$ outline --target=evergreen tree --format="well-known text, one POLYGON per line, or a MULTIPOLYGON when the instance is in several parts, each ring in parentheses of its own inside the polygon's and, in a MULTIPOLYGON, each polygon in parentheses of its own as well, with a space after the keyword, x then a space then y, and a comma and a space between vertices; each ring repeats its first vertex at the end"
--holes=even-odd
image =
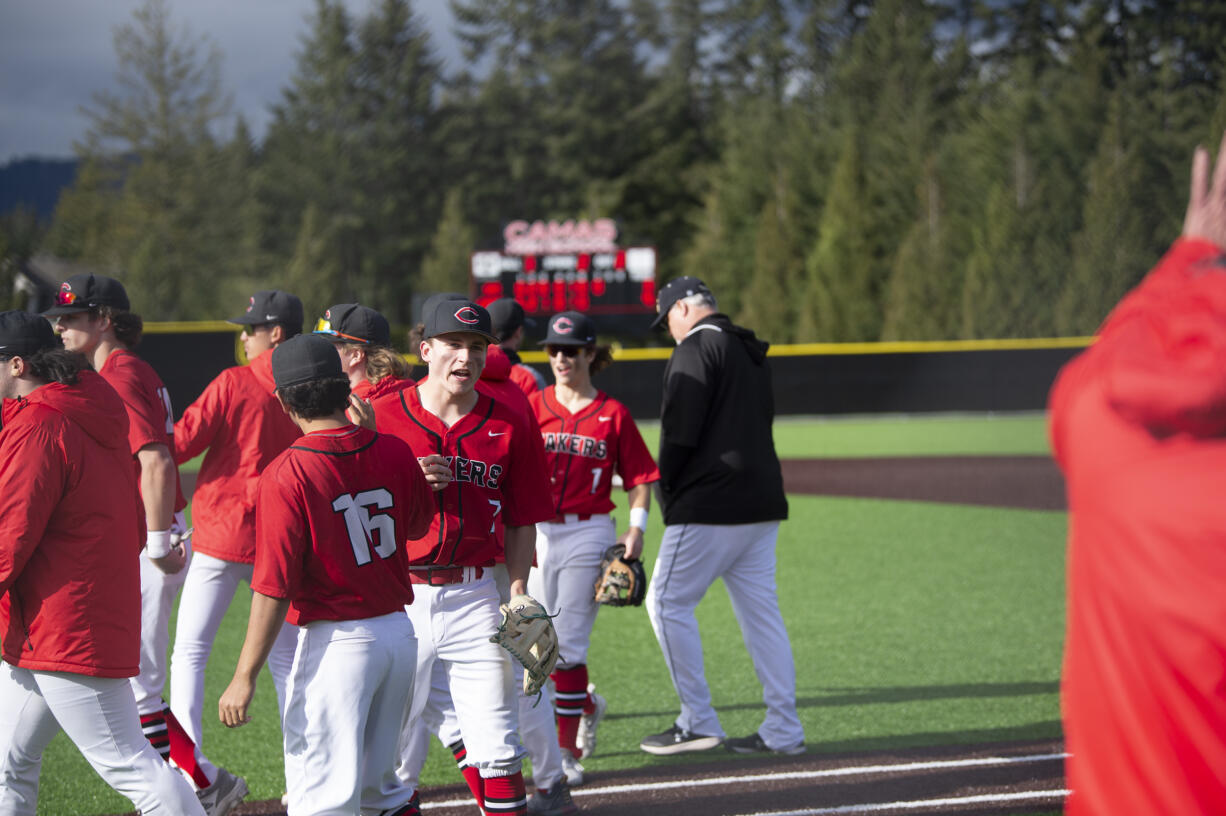
POLYGON ((468 292, 469 268, 472 248, 476 246, 476 235, 472 227, 465 221, 462 204, 458 191, 452 189, 445 197, 443 211, 429 251, 421 267, 421 273, 414 289, 423 296, 441 292, 468 292))

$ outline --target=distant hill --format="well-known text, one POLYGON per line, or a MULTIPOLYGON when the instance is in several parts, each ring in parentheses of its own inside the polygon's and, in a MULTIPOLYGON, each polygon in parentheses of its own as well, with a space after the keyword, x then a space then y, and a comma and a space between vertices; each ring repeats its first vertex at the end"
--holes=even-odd
POLYGON ((41 219, 50 220, 62 190, 71 184, 74 179, 78 164, 77 159, 43 159, 31 158, 13 161, 0 167, 0 213, 4 213, 23 205, 36 211, 41 219))

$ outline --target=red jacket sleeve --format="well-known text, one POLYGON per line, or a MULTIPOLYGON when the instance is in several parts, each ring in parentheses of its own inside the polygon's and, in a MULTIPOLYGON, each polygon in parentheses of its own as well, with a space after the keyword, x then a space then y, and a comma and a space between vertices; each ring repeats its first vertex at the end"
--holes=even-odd
POLYGON ((17 424, 0 433, 0 596, 4 595, 23 570, 26 563, 42 539, 48 522, 66 488, 67 466, 58 443, 41 424, 17 424))
POLYGON ((174 457, 177 464, 181 464, 194 458, 204 452, 210 445, 219 428, 223 424, 225 407, 227 403, 228 369, 212 381, 205 390, 186 410, 174 427, 174 457))

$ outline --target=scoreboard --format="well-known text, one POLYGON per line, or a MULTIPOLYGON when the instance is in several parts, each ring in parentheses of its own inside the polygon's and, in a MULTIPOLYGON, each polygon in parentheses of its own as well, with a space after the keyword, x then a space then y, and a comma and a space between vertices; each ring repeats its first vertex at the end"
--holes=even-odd
POLYGON ((616 332, 645 330, 655 312, 655 286, 656 252, 653 247, 639 246, 620 247, 616 242, 616 227, 612 219, 597 219, 591 222, 511 222, 504 230, 504 248, 500 251, 477 251, 470 256, 473 300, 484 306, 502 297, 514 297, 530 316, 544 318, 563 310, 580 310, 595 319, 599 330, 616 332))

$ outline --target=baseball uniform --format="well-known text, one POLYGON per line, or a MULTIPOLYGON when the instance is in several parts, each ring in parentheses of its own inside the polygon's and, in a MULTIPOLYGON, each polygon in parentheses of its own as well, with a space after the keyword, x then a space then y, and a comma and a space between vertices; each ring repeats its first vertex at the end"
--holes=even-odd
POLYGON ((582 753, 575 740, 583 713, 592 713, 595 703, 590 693, 586 657, 598 607, 593 598, 593 587, 600 577, 600 564, 605 550, 616 543, 615 523, 609 514, 614 507, 611 496, 614 473, 619 475, 626 490, 659 480, 659 472, 627 408, 600 390, 591 402, 573 413, 558 401, 552 385, 530 397, 542 434, 551 483, 554 518, 538 525, 538 557, 543 589, 542 604, 558 617, 553 621, 559 638, 559 661, 552 677, 555 685, 559 740, 577 759, 582 753))
MULTIPOLYGON (((523 754, 517 730, 518 697, 507 652, 488 640, 500 623, 498 592, 490 570, 502 551, 502 526, 529 526, 552 515, 535 435, 523 415, 480 393, 473 408, 449 428, 423 406, 415 386, 384 397, 373 403, 379 430, 405 439, 418 455, 438 454, 448 458, 454 480, 436 494, 436 510, 428 533, 408 543, 416 598, 408 610, 418 636, 417 687, 414 692, 410 720, 423 716, 429 696, 430 679, 435 661, 443 662, 466 746, 468 762, 478 769, 483 785, 482 804, 487 813, 520 813, 526 805, 520 768, 523 754)), ((402 769, 402 778, 415 776, 415 768, 402 769)))
POLYGON ((204 812, 188 783, 161 758, 142 733, 129 679, 139 671, 140 623, 138 554, 143 542, 141 509, 128 444, 128 422, 123 403, 113 389, 93 371, 81 371, 76 385, 44 384, 25 398, 4 401, 0 440, 0 626, 5 664, 0 668, 0 813, 35 814, 41 756, 54 735, 62 728, 102 778, 146 814, 200 814, 204 812))
MULTIPOLYGON (((171 663, 171 708, 197 745, 201 744, 205 668, 218 629, 241 579, 250 581, 255 554, 255 505, 257 480, 265 467, 301 434, 276 401, 269 352, 256 357, 249 365, 229 368, 217 376, 174 426, 175 458, 179 464, 205 453, 192 499, 194 555, 183 586, 171 663)), ((295 634, 286 628, 267 661, 280 701, 283 705, 285 682, 293 657, 295 634)))
POLYGON ((290 815, 387 810, 407 804, 414 790, 398 782, 394 761, 414 678, 416 647, 413 626, 402 610, 413 599, 404 540, 419 538, 429 527, 435 500, 408 445, 395 437, 352 426, 343 429, 308 433, 272 462, 260 478, 257 511, 258 540, 252 589, 266 596, 290 600, 288 621, 299 627, 297 649, 289 681, 283 725, 290 815))

